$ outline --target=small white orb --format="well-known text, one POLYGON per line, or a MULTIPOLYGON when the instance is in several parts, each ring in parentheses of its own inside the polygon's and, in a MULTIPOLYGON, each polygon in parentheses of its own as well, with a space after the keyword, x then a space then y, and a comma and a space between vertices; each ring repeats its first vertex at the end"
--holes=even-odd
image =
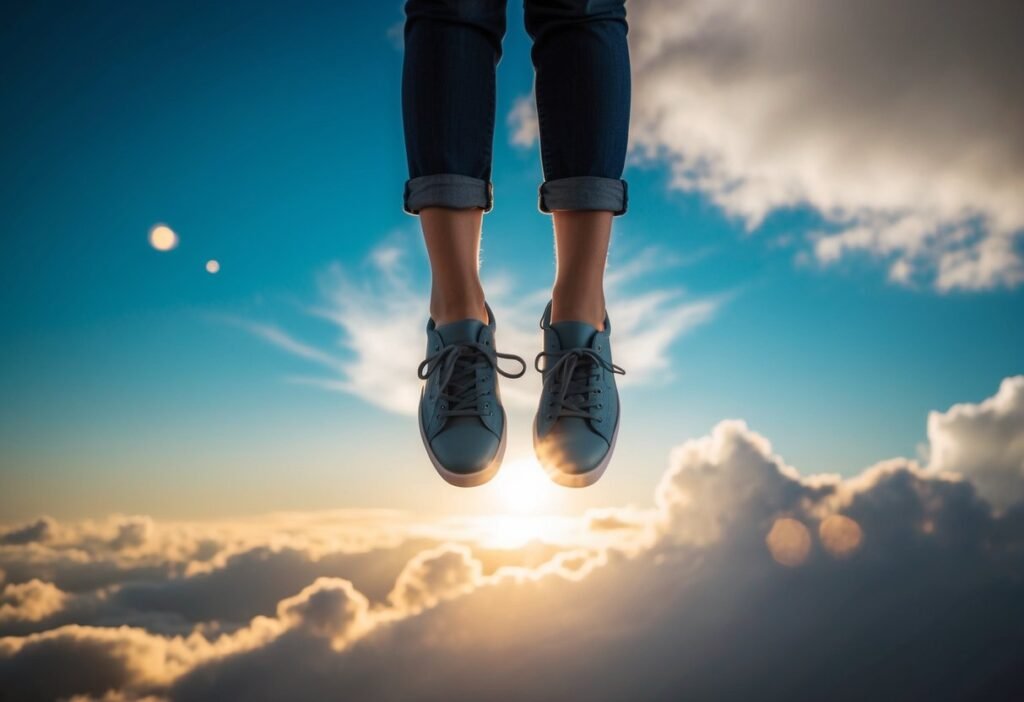
POLYGON ((163 224, 159 224, 152 227, 149 233, 149 241, 151 246, 158 251, 169 251, 173 249, 178 245, 179 241, 178 235, 169 227, 163 224))
POLYGON ((211 259, 206 262, 205 267, 207 272, 211 274, 217 274, 220 270, 220 264, 216 259, 211 259))

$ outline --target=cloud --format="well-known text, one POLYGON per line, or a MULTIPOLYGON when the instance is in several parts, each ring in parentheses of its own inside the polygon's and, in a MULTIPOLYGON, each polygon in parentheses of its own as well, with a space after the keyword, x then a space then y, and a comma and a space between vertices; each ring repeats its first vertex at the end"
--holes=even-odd
MULTIPOLYGON (((1024 612, 1024 501, 1007 496, 998 510, 972 480, 985 456, 1004 462, 1002 452, 979 454, 971 448, 979 435, 1014 445, 1024 428, 1010 421, 1019 398, 1019 379, 1007 379, 993 398, 931 415, 929 437, 942 443, 950 438, 931 429, 936 421, 961 445, 956 451, 933 447, 942 467, 901 458, 883 461, 855 476, 803 475, 774 452, 768 439, 738 420, 726 420, 674 450, 650 508, 610 507, 580 516, 581 531, 608 538, 602 546, 564 544, 535 562, 526 547, 504 563, 472 537, 487 530, 463 523, 463 539, 452 539, 452 524, 434 528, 445 540, 424 538, 426 524, 398 526, 399 544, 346 553, 330 534, 358 523, 355 515, 271 517, 266 528, 195 524, 168 526, 152 523, 145 541, 124 551, 112 551, 110 535, 124 521, 57 525, 57 543, 127 559, 144 558, 161 544, 177 560, 200 550, 180 540, 229 542, 226 533, 245 534, 245 547, 194 571, 174 565, 145 585, 159 597, 135 599, 124 595, 142 584, 117 585, 92 594, 112 607, 158 615, 191 607, 192 625, 175 634, 139 626, 65 623, 43 631, 0 638, 0 690, 16 699, 51 699, 76 695, 160 696, 175 700, 356 698, 361 699, 821 699, 1003 699, 1024 686, 1020 622, 1024 612), (271 544, 275 534, 288 534, 287 546, 271 544), (250 605, 232 609, 228 595, 250 605)), ((50 602, 57 589, 37 581, 5 586, 13 607, 50 602)), ((1022 476, 1006 469, 999 479, 1014 494, 1022 476)), ((368 529, 400 515, 364 514, 368 529)), ((35 554, 38 543, 3 547, 35 554)))
POLYGON ((628 507, 624 508, 600 508, 588 510, 585 517, 587 527, 590 531, 603 532, 637 531, 646 529, 649 525, 651 512, 628 507))
POLYGON ((386 37, 388 41, 395 50, 404 51, 404 19, 391 24, 386 31, 386 37))
POLYGON ((297 595, 281 601, 277 608, 278 618, 289 627, 299 629, 314 636, 330 639, 334 647, 341 647, 351 638, 369 627, 369 603, 366 597, 354 589, 351 583, 345 579, 320 577, 297 595))
POLYGON ((673 451, 670 468, 661 480, 656 491, 656 502, 659 507, 665 533, 671 537, 701 544, 718 541, 725 531, 740 527, 750 533, 774 515, 786 513, 808 516, 810 507, 834 491, 838 479, 818 478, 813 482, 801 481, 797 472, 772 453, 771 446, 766 438, 749 430, 744 421, 722 421, 705 437, 687 442, 673 451))
POLYGON ((118 550, 138 548, 144 545, 150 537, 153 527, 152 520, 147 517, 131 517, 118 524, 116 535, 111 541, 111 547, 118 550))
POLYGON ((70 625, 24 637, 0 637, 0 688, 14 700, 49 700, 69 697, 76 694, 98 696, 112 690, 120 691, 133 698, 163 689, 175 679, 204 661, 243 652, 262 645, 280 635, 285 628, 282 621, 259 618, 242 630, 210 640, 198 632, 185 636, 162 637, 134 627, 98 627, 70 625))
POLYGON ((389 599, 395 606, 408 611, 412 611, 435 605, 438 601, 470 591, 482 578, 482 564, 472 556, 471 551, 464 545, 446 544, 438 548, 422 552, 412 559, 399 575, 389 599))
POLYGON ((232 555, 216 567, 191 577, 149 582, 127 583, 109 597, 112 602, 124 608, 137 611, 159 611, 189 623, 217 620, 230 624, 241 624, 258 615, 273 615, 280 600, 297 592, 317 578, 343 578, 352 582, 375 601, 384 601, 400 572, 415 555, 436 544, 428 539, 409 539, 396 546, 386 546, 361 552, 332 551, 318 554, 307 547, 257 545, 232 555))
POLYGON ((630 8, 630 42, 635 76, 631 141, 636 158, 668 162, 674 188, 701 192, 753 230, 773 211, 806 206, 822 217, 822 227, 807 240, 812 258, 828 266, 855 254, 866 254, 888 265, 890 279, 903 284, 923 283, 940 290, 976 290, 1018 286, 1024 279, 1021 252, 1024 208, 1024 130, 1020 127, 1024 106, 1024 50, 1017 37, 1024 10, 1018 3, 910 2, 803 3, 796 0, 768 3, 739 0, 652 0, 630 8))
MULTIPOLYGON (((289 353, 327 369, 330 375, 297 378, 293 380, 349 394, 390 412, 409 415, 416 411, 421 382, 414 371, 424 356, 428 290, 415 282, 426 276, 425 262, 410 264, 408 247, 390 242, 373 250, 361 269, 353 270, 334 263, 319 278, 321 301, 307 312, 331 325, 337 336, 337 349, 325 350, 300 340, 277 325, 235 321, 256 336, 289 353)), ((612 260, 606 282, 610 313, 616 338, 616 362, 628 369, 620 384, 624 388, 656 380, 665 382, 671 346, 691 330, 712 320, 729 295, 694 299, 678 288, 637 290, 646 275, 679 262, 655 249, 646 249, 622 261, 612 260)), ((501 350, 531 357, 540 348, 537 322, 550 293, 546 290, 518 291, 509 277, 500 273, 485 282, 497 320, 501 350)), ((531 372, 522 380, 502 385, 503 400, 511 407, 534 409, 539 390, 539 375, 531 372)))
POLYGON ((9 621, 39 621, 59 611, 64 606, 65 594, 60 589, 49 583, 34 579, 23 583, 7 584, 0 593, 0 625, 9 621))
POLYGON ((55 521, 48 517, 42 517, 32 523, 17 527, 3 533, 0 537, 0 545, 19 545, 45 541, 52 536, 55 530, 55 521))
POLYGON ((509 137, 510 143, 521 148, 530 148, 538 142, 539 136, 539 126, 534 97, 532 93, 517 97, 507 117, 507 123, 510 132, 509 137))
POLYGON ((956 471, 969 478, 981 495, 999 509, 1004 509, 1024 499, 1024 376, 1016 376, 1003 381, 996 395, 978 404, 957 404, 945 412, 930 412, 928 419, 928 436, 930 444, 930 468, 939 471, 956 471))

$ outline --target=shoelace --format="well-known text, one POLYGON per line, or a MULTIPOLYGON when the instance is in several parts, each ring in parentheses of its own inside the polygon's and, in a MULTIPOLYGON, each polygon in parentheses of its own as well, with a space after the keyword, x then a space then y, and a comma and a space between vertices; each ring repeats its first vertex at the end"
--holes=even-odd
POLYGON ((484 392, 477 387, 477 370, 488 367, 505 377, 512 379, 521 377, 527 369, 525 360, 514 354, 504 354, 478 342, 466 342, 446 346, 423 361, 418 367, 417 374, 420 379, 426 380, 436 372, 440 372, 438 384, 443 399, 441 413, 443 417, 460 416, 479 416, 492 413, 483 411, 477 400, 484 392), (498 359, 516 360, 523 368, 517 373, 505 371, 498 364, 498 359))
POLYGON ((598 422, 603 421, 593 411, 604 407, 599 399, 592 396, 601 394, 602 390, 595 382, 598 378, 598 368, 603 368, 615 374, 625 375, 625 370, 617 365, 606 360, 590 348, 581 347, 557 352, 540 352, 535 359, 535 369, 543 374, 545 387, 549 386, 556 398, 549 402, 548 420, 560 417, 578 417, 598 422), (540 368, 540 362, 546 356, 557 360, 545 371, 540 368))

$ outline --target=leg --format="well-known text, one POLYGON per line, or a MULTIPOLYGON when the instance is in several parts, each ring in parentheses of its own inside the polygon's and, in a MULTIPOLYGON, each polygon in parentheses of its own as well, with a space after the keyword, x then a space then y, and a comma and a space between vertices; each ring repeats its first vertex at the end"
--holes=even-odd
POLYGON ((501 464, 507 440, 506 414, 498 391, 497 376, 520 377, 527 367, 521 358, 496 351, 496 323, 485 302, 478 274, 480 235, 483 214, 492 207, 491 153, 495 113, 495 71, 505 27, 505 0, 408 0, 406 7, 403 113, 410 176, 405 188, 404 209, 419 216, 432 268, 431 318, 427 324, 426 355, 417 372, 423 382, 417 422, 431 464, 448 483, 466 488, 489 481, 501 464), (508 371, 498 361, 518 361, 521 371, 508 371))
POLYGON ((586 322, 601 330, 606 313, 603 280, 611 232, 612 211, 555 210, 553 216, 556 244, 556 278, 552 294, 552 321, 575 320, 586 322))
POLYGON ((437 324, 441 325, 462 319, 473 318, 487 322, 484 294, 478 271, 481 226, 483 209, 479 208, 456 209, 437 207, 430 207, 421 210, 420 219, 431 267, 432 279, 430 314, 437 324))
POLYGON ((405 47, 402 94, 409 177, 405 185, 404 210, 419 215, 432 268, 431 316, 439 324, 466 318, 486 319, 483 293, 478 274, 481 215, 492 207, 491 160, 495 105, 495 69, 501 55, 501 42, 505 29, 505 0, 462 2, 458 0, 409 0, 406 4, 405 47))
POLYGON ((626 184, 621 179, 626 152, 631 88, 624 0, 563 0, 557 3, 526 0, 526 27, 534 41, 532 57, 536 73, 536 94, 545 182, 540 186, 540 211, 553 213, 558 265, 553 294, 552 321, 580 320, 600 328, 605 317, 603 278, 613 216, 626 212, 626 184))
POLYGON ((629 119, 630 83, 624 0, 525 0, 527 29, 534 41, 532 55, 536 76, 535 84, 545 182, 540 187, 539 208, 553 214, 558 266, 551 304, 541 319, 545 346, 537 358, 544 382, 534 426, 534 445, 539 461, 556 483, 571 487, 589 486, 598 480, 611 461, 619 425, 619 402, 614 376, 625 371, 611 362, 611 331, 604 308, 603 278, 613 216, 626 211, 626 184, 622 179, 629 119))

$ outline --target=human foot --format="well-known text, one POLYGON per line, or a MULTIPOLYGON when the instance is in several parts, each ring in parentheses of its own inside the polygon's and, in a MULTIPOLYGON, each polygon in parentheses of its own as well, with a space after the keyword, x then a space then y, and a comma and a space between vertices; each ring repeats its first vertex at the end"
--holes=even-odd
POLYGON ((495 319, 487 305, 488 324, 472 317, 439 326, 431 319, 427 326, 427 358, 419 365, 418 376, 425 381, 420 397, 419 416, 420 433, 429 457, 438 473, 449 483, 461 487, 479 486, 492 478, 500 466, 506 445, 507 419, 501 402, 495 372, 510 378, 520 378, 526 371, 525 361, 516 355, 498 353, 495 348, 495 319), (523 367, 518 373, 510 373, 498 368, 498 358, 517 360, 523 367))

